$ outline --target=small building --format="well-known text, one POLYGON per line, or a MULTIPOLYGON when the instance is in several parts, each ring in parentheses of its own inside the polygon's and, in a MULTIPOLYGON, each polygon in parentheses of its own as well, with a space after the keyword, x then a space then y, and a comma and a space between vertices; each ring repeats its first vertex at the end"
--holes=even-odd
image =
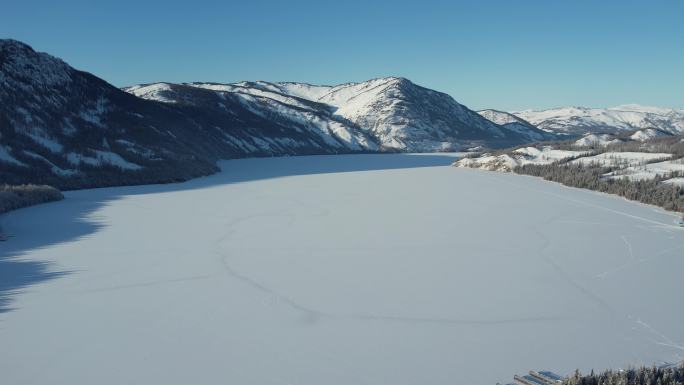
POLYGON ((529 374, 535 378, 540 380, 549 385, 554 385, 562 382, 564 379, 563 377, 554 373, 550 371, 530 371, 529 374))
POLYGON ((519 383, 517 384, 524 385, 548 385, 547 383, 534 377, 530 375, 518 376, 520 375, 514 375, 514 380, 519 383))

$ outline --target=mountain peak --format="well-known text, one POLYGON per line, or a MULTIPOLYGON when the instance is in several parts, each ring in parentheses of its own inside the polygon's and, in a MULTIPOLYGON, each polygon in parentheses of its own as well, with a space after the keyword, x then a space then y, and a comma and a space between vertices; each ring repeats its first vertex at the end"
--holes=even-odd
POLYGON ((45 53, 37 52, 30 46, 24 43, 11 39, 2 39, 0 42, 0 72, 4 74, 8 81, 12 83, 17 82, 25 84, 29 84, 45 87, 51 87, 65 84, 71 82, 71 68, 62 60, 45 53))
POLYGON ((383 80, 387 82, 402 83, 406 83, 415 84, 408 79, 404 77, 393 76, 389 76, 387 77, 382 77, 377 79, 382 80, 383 80))
POLYGON ((0 39, 0 52, 8 51, 13 50, 13 51, 22 50, 35 53, 31 46, 27 44, 17 40, 11 39, 0 39))

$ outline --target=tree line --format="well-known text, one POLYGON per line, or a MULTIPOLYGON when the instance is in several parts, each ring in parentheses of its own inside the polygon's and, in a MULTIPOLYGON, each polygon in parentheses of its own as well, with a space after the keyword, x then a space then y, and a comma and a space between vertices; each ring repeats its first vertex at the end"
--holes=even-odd
POLYGON ((64 198, 62 193, 58 190, 50 186, 42 185, 25 184, 23 185, 0 185, 0 214, 4 213, 8 211, 36 204, 60 200, 64 198))
MULTIPOLYGON (((63 194, 58 190, 50 186, 44 185, 34 185, 30 184, 18 185, 6 185, 0 185, 0 214, 16 209, 42 203, 60 200, 64 198, 63 194)), ((0 242, 7 239, 0 227, 0 242)))
POLYGON ((684 211, 684 198, 682 189, 679 185, 661 183, 674 175, 658 175, 654 179, 642 180, 631 180, 627 178, 608 178, 603 176, 614 170, 610 167, 606 167, 596 164, 585 165, 562 163, 552 163, 550 164, 528 164, 517 167, 513 170, 515 173, 540 177, 546 180, 557 182, 567 186, 587 189, 621 196, 631 200, 658 206, 667 210, 680 212, 684 211))
POLYGON ((583 375, 578 371, 563 381, 563 385, 684 385, 684 363, 677 366, 669 367, 645 367, 616 371, 610 370, 595 374, 593 370, 589 375, 583 375))

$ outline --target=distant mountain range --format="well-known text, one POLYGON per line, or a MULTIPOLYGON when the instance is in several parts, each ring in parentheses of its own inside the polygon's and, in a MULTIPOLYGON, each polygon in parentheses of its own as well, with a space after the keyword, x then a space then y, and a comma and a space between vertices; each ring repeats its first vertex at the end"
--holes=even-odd
POLYGON ((419 86, 404 78, 389 77, 332 86, 321 86, 302 83, 241 82, 229 84, 209 83, 159 83, 138 85, 120 89, 89 73, 74 69, 61 60, 15 40, 0 40, 0 183, 16 184, 32 182, 51 185, 64 189, 127 184, 158 183, 184 180, 216 171, 216 160, 241 157, 372 152, 428 152, 461 150, 476 146, 501 147, 553 139, 559 134, 582 134, 590 130, 612 131, 644 124, 667 132, 684 131, 682 112, 673 110, 631 111, 633 118, 620 118, 632 124, 610 125, 604 118, 599 125, 598 113, 589 113, 593 120, 570 109, 508 113, 494 110, 475 112, 460 104, 449 95, 419 86))
POLYGON ((512 114, 526 121, 547 132, 558 134, 581 135, 588 133, 616 133, 624 131, 631 131, 650 128, 674 134, 684 133, 684 110, 642 106, 633 104, 608 108, 564 107, 537 111, 529 110, 512 112, 512 114))

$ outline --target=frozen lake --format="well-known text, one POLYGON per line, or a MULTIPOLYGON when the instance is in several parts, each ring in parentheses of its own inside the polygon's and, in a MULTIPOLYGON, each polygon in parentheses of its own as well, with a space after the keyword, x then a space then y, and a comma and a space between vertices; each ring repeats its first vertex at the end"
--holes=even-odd
POLYGON ((573 370, 679 360, 684 357, 684 278, 684 229, 673 227, 674 214, 614 197, 564 187, 533 178, 448 167, 453 158, 443 155, 357 155, 234 160, 222 163, 223 173, 176 185, 126 187, 69 192, 65 201, 20 210, 0 217, 3 228, 15 237, 0 245, 0 383, 13 384, 237 384, 244 385, 407 384, 496 384, 533 368, 567 373, 573 370))

